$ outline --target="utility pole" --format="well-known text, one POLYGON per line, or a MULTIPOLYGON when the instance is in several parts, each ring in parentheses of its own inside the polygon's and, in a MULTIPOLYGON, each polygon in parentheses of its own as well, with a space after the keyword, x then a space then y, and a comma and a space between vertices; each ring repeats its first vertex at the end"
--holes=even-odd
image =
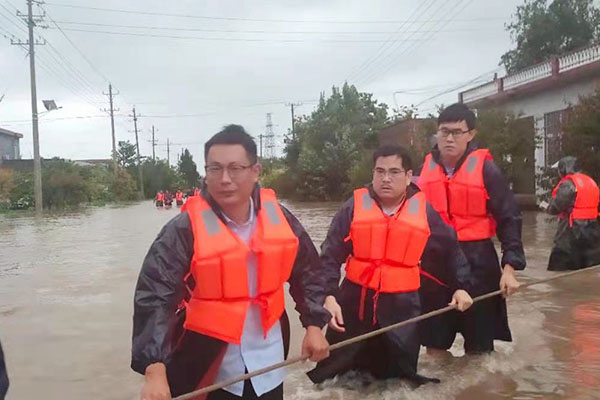
POLYGON ((110 112, 111 123, 112 145, 112 151, 113 167, 116 173, 117 167, 117 158, 116 139, 115 132, 114 115, 114 111, 120 111, 117 109, 115 110, 113 100, 114 96, 118 95, 120 93, 113 93, 112 86, 109 82, 109 93, 102 93, 109 97, 110 110, 103 110, 110 112))
POLYGON ((168 165, 170 168, 170 142, 168 137, 167 139, 167 159, 168 165))
POLYGON ((259 144, 260 142, 259 148, 260 150, 259 155, 261 161, 263 157, 263 139, 264 135, 263 134, 259 134, 261 135, 258 135, 259 139, 259 144))
POLYGON ((11 40, 11 44, 22 46, 29 45, 30 71, 31 98, 32 112, 32 128, 34 159, 34 188, 35 210, 36 216, 41 216, 43 211, 42 178, 39 139, 38 113, 37 108, 37 96, 35 66, 35 45, 44 45, 46 42, 36 42, 34 39, 34 28, 37 23, 41 22, 45 15, 33 15, 33 6, 34 0, 26 0, 29 12, 25 15, 17 10, 17 16, 22 17, 28 27, 28 41, 26 42, 11 40))
POLYGON ((136 113, 135 107, 133 107, 133 114, 129 116, 133 118, 134 126, 136 143, 138 168, 139 172, 140 188, 142 199, 144 198, 144 194, 143 175, 142 168, 140 160, 140 156, 139 143, 138 135, 137 120, 139 116, 136 113))
POLYGON ((152 140, 148 141, 152 144, 152 153, 153 161, 157 160, 156 159, 155 154, 155 148, 158 142, 158 139, 155 140, 155 128, 153 124, 152 129, 152 140))
POLYGON ((291 108, 292 128, 292 140, 295 140, 295 118, 294 107, 296 106, 300 106, 303 104, 300 102, 295 103, 291 102, 292 103, 286 103, 286 107, 287 106, 291 108))

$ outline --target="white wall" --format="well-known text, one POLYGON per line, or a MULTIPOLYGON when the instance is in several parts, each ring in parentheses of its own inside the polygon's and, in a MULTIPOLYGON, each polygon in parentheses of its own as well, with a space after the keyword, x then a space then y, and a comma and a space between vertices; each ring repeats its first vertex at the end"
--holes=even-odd
MULTIPOLYGON (((538 92, 528 95, 512 98, 497 108, 527 117, 533 116, 534 120, 536 135, 539 140, 539 146, 535 152, 535 162, 536 170, 539 171, 546 165, 545 154, 544 127, 544 114, 565 109, 571 105, 577 104, 579 97, 591 94, 600 86, 600 76, 589 80, 565 84, 554 88, 538 92)), ((536 185, 536 193, 541 194, 540 190, 536 185)))

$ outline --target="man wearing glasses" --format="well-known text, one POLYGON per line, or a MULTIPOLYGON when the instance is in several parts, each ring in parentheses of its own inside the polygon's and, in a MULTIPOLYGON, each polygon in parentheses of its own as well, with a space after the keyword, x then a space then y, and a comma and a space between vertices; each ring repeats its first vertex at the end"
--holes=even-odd
MULTIPOLYGON (((135 293, 132 359, 132 369, 146 376, 140 399, 147 400, 163 400, 241 375, 283 361, 289 345, 290 326, 285 312, 284 283, 288 281, 302 324, 307 329, 301 351, 317 362, 328 355, 328 345, 321 330, 331 317, 323 307, 324 299, 307 295, 315 291, 310 284, 319 263, 317 251, 303 227, 291 213, 279 204, 272 190, 259 188, 258 181, 261 167, 257 160, 256 144, 240 125, 228 125, 205 144, 206 175, 205 187, 201 195, 189 198, 179 215, 166 224, 151 247, 143 263, 135 293)), ((278 369, 208 394, 208 400, 252 399, 282 400, 284 370, 278 369)))
MULTIPOLYGON (((385 146, 376 151, 373 156, 374 165, 372 182, 368 187, 357 189, 332 220, 326 239, 322 245, 320 277, 326 308, 332 316, 326 338, 331 344, 421 315, 420 301, 418 292, 423 274, 443 285, 448 292, 448 303, 455 304, 460 311, 466 310, 473 302, 466 290, 470 273, 468 263, 457 242, 455 233, 426 201, 423 193, 411 182, 412 168, 410 156, 403 148, 396 146, 385 146), (339 287, 340 267, 345 262, 345 278, 339 287), (434 265, 438 271, 437 278, 428 273, 434 265)), ((316 368, 308 373, 310 379, 317 383, 351 370, 366 371, 378 379, 403 378, 416 385, 438 380, 417 375, 417 364, 420 345, 417 326, 414 324, 392 330, 379 336, 333 351, 330 357, 318 363, 316 368)))
MULTIPOLYGON (((440 214, 446 223, 456 231, 461 248, 471 264, 472 295, 477 296, 500 289, 508 296, 520 286, 513 271, 524 269, 526 264, 521 239, 522 218, 513 194, 499 168, 493 161, 489 150, 477 148, 472 140, 476 134, 474 113, 463 104, 457 102, 443 110, 438 119, 437 143, 430 154, 426 156, 418 184, 426 195, 427 199, 440 214), (500 265, 492 239, 496 234, 501 244, 502 260, 500 265)), ((434 350, 448 350, 453 343, 457 332, 463 334, 465 351, 470 354, 487 353, 494 350, 494 339, 511 341, 505 300, 499 296, 475 304, 466 314, 449 313, 424 321, 421 325, 422 342, 431 354, 439 353, 434 350)), ((435 286, 426 285, 422 288, 424 312, 436 309, 445 304, 449 297, 447 293, 435 286)))

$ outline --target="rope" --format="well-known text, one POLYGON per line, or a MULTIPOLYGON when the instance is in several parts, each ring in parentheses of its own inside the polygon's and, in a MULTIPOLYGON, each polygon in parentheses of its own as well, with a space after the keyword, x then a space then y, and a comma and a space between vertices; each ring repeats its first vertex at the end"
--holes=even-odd
MULTIPOLYGON (((173 400, 190 400, 197 396, 208 393, 251 378, 281 368, 306 360, 310 357, 306 355, 300 355, 287 359, 282 362, 217 383, 174 398, 173 400)), ((450 305, 443 308, 426 313, 419 316, 360 335, 329 346, 329 352, 336 350, 358 342, 366 340, 398 328, 443 314, 456 308, 456 305, 450 305)), ((600 269, 600 264, 595 266, 568 272, 523 284, 516 291, 520 291, 528 287, 544 283, 578 274, 582 272, 600 269)), ((503 290, 497 290, 473 299, 473 304, 480 301, 494 297, 503 293, 503 290)))

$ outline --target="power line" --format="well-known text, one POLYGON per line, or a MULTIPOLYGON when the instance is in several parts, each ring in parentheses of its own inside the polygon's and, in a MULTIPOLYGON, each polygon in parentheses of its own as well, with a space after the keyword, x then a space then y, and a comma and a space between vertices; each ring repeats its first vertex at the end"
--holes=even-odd
MULTIPOLYGON (((375 62, 391 47, 397 42, 399 36, 403 33, 402 30, 409 22, 405 22, 396 29, 395 34, 392 34, 376 51, 373 56, 368 58, 350 73, 347 79, 349 81, 356 79, 375 62)), ((414 19, 415 20, 425 13, 434 4, 436 0, 432 0, 432 1, 421 14, 417 15, 421 7, 425 7, 427 3, 426 1, 422 2, 410 15, 408 21, 414 19)))
MULTIPOLYGON (((46 63, 45 57, 41 57, 43 53, 38 53, 38 60, 41 61, 40 66, 48 73, 57 78, 60 84, 88 103, 91 103, 90 100, 97 96, 99 97, 89 83, 86 83, 85 77, 68 62, 48 40, 37 33, 37 36, 44 40, 50 47, 62 60, 62 62, 56 59, 56 57, 47 49, 48 54, 54 61, 47 64, 46 63), (60 78, 61 74, 54 66, 61 68, 65 71, 69 79, 73 79, 74 77, 78 77, 80 81, 75 83, 78 85, 82 85, 83 89, 73 89, 74 86, 65 83, 66 81, 60 78), (64 64, 70 65, 73 71, 67 70, 64 64), (88 94, 84 94, 87 89, 88 94)), ((25 23, 15 15, 15 19, 14 19, 6 17, 6 14, 0 12, 1 17, 2 16, 10 22, 19 30, 24 33, 27 33, 25 23), (24 25, 22 26, 15 22, 15 20, 21 21, 24 25)), ((7 9, 2 3, 0 6, 10 14, 11 10, 7 9)), ((18 12, 18 8, 14 10, 18 12)))
POLYGON ((84 86, 87 86, 94 95, 95 96, 99 96, 94 86, 81 71, 77 68, 64 56, 49 42, 49 47, 63 62, 65 64, 69 67, 74 75, 81 81, 84 86))
MULTIPOLYGON (((402 48, 407 45, 408 41, 416 35, 413 33, 399 41, 398 38, 388 47, 389 52, 380 54, 378 58, 373 62, 369 68, 365 69, 362 77, 356 77, 356 82, 363 82, 370 77, 374 75, 379 75, 377 72, 386 61, 402 48)), ((428 23, 436 17, 436 15, 443 11, 445 3, 443 1, 429 16, 421 25, 422 26, 428 23)), ((427 9, 426 11, 434 5, 436 0, 433 1, 427 9)), ((420 36, 420 41, 422 44, 424 36, 420 36)))
POLYGON ((75 44, 52 17, 48 15, 45 9, 47 16, 54 25, 58 29, 71 45, 87 63, 92 69, 99 76, 103 79, 106 84, 110 83, 108 78, 100 71, 96 67, 86 56, 75 44))
MULTIPOLYGON (((417 45, 411 45, 409 44, 404 50, 395 56, 391 55, 387 59, 391 60, 388 64, 381 69, 374 76, 373 74, 369 77, 362 83, 368 83, 372 81, 377 76, 383 76, 393 68, 397 63, 401 56, 406 56, 416 49, 417 45)), ((462 1, 464 0, 459 0, 458 4, 454 6, 454 12, 451 16, 449 20, 446 24, 450 23, 453 17, 461 14, 474 0, 466 0, 463 6, 462 1)), ((429 36, 423 36, 424 41, 428 41, 432 39, 445 25, 440 25, 438 31, 430 33, 429 36)))
POLYGON ((39 65, 42 69, 46 71, 49 75, 54 77, 55 81, 68 90, 74 94, 74 95, 90 105, 94 108, 97 108, 96 104, 94 104, 91 98, 83 91, 67 81, 62 77, 61 78, 61 73, 56 70, 52 63, 48 63, 44 57, 41 57, 41 52, 39 58, 38 56, 39 65))
MULTIPOLYGON (((54 53, 47 49, 46 50, 46 55, 53 60, 50 62, 53 67, 57 71, 63 72, 73 83, 82 94, 83 92, 88 100, 97 100, 101 99, 100 95, 96 93, 94 88, 88 83, 84 76, 77 72, 72 65, 57 52, 54 53)), ((50 47, 49 42, 46 42, 50 47)))
POLYGON ((146 33, 126 32, 99 30, 71 28, 62 28, 61 30, 66 31, 81 32, 101 34, 140 37, 146 37, 193 40, 210 41, 239 42, 271 42, 294 43, 314 42, 335 43, 381 43, 384 41, 380 39, 296 39, 261 38, 233 38, 192 36, 170 35, 156 34, 146 33))
MULTIPOLYGON (((372 35, 392 34, 396 31, 312 31, 256 30, 222 29, 194 28, 187 28, 163 26, 145 25, 114 24, 74 21, 55 21, 64 25, 75 25, 99 27, 125 28, 132 29, 165 30, 191 32, 224 33, 264 34, 288 34, 292 35, 305 34, 313 34, 317 35, 330 34, 342 34, 363 35, 365 34, 372 35)), ((461 32, 488 31, 491 29, 487 28, 485 29, 456 29, 448 30, 445 32, 461 32)))
MULTIPOLYGON (((64 117, 43 119, 39 122, 48 122, 68 120, 84 119, 105 118, 108 116, 104 114, 100 114, 102 115, 90 115, 78 116, 64 117)), ((23 119, 21 120, 11 120, 3 121, 3 123, 5 122, 10 123, 31 122, 31 120, 29 119, 23 119)), ((123 117, 126 115, 118 115, 117 116, 123 117)))
MULTIPOLYGON (((461 88, 474 83, 479 82, 486 76, 498 70, 502 67, 498 67, 493 70, 484 73, 472 79, 452 88, 441 92, 433 96, 427 98, 416 105, 419 106, 429 101, 441 96, 455 91, 461 88)), ((488 79, 483 79, 486 81, 488 79)))
MULTIPOLYGON (((252 18, 230 17, 222 17, 186 14, 166 13, 153 12, 137 10, 130 10, 84 6, 60 3, 46 2, 45 4, 52 6, 70 8, 90 10, 105 12, 120 13, 142 15, 147 15, 196 19, 220 20, 233 21, 266 22, 279 23, 316 23, 339 24, 394 24, 407 22, 403 20, 361 20, 356 21, 346 20, 304 20, 282 19, 262 19, 252 18)), ((503 20, 506 18, 492 17, 483 17, 485 18, 466 19, 460 20, 466 22, 470 21, 493 20, 503 20)))
POLYGON ((0 15, 4 18, 19 30, 23 33, 27 33, 26 26, 26 25, 17 24, 16 21, 17 20, 21 22, 24 22, 15 15, 13 15, 11 11, 4 6, 4 5, 0 4, 0 7, 7 11, 9 16, 14 17, 16 18, 13 18, 15 19, 7 17, 0 9, 0 15))

